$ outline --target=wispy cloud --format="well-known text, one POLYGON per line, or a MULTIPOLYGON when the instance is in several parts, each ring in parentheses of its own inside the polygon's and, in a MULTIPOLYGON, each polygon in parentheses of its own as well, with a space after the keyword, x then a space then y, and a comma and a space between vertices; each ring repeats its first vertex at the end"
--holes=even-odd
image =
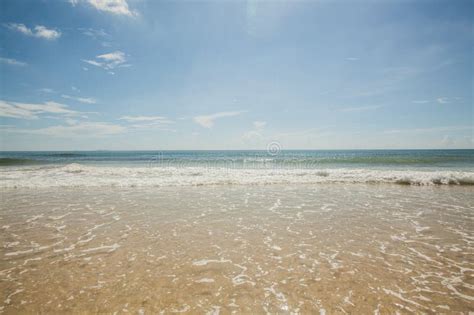
POLYGON ((93 104, 97 103, 97 100, 93 98, 90 98, 76 97, 63 94, 63 95, 60 96, 63 98, 73 100, 83 103, 89 104, 93 104))
POLYGON ((110 13, 116 15, 130 16, 130 17, 138 15, 138 12, 130 9, 128 4, 126 0, 68 0, 74 6, 81 2, 85 2, 89 4, 98 10, 103 12, 110 13))
POLYGON ((126 64, 126 57, 124 52, 118 51, 113 52, 96 56, 95 60, 82 59, 82 61, 91 65, 98 66, 110 72, 108 73, 115 74, 111 71, 118 67, 127 67, 131 65, 126 64))
POLYGON ((41 88, 37 90, 44 93, 55 93, 55 91, 53 89, 49 88, 41 88))
POLYGON ((344 112, 356 112, 365 111, 374 110, 378 109, 382 107, 381 105, 375 105, 373 106, 369 106, 351 107, 343 108, 339 109, 339 111, 344 112))
POLYGON ((127 126, 130 130, 131 131, 146 131, 153 130, 173 132, 177 132, 177 130, 169 127, 169 126, 161 124, 151 123, 144 123, 146 124, 140 123, 142 124, 134 124, 127 126))
POLYGON ((206 128, 212 128, 216 119, 227 117, 237 116, 245 112, 246 111, 231 111, 229 112, 220 112, 208 115, 202 115, 193 117, 194 122, 206 128))
POLYGON ((78 30, 82 32, 82 34, 95 39, 97 39, 109 36, 108 35, 103 29, 85 28, 79 28, 78 30))
POLYGON ((450 103, 449 99, 445 97, 438 97, 436 101, 441 104, 445 104, 450 103))
POLYGON ((357 61, 360 59, 356 57, 349 57, 347 58, 346 59, 346 60, 351 61, 357 61))
POLYGON ((413 100, 412 103, 419 104, 423 104, 433 102, 433 103, 436 102, 440 104, 446 104, 461 100, 461 98, 457 97, 438 97, 437 99, 433 100, 413 100))
POLYGON ((31 129, 11 128, 9 127, 0 129, 3 132, 32 134, 49 136, 70 138, 73 137, 92 137, 113 135, 123 133, 128 129, 123 126, 104 122, 84 122, 68 121, 66 125, 59 125, 36 129, 31 129))
POLYGON ((474 126, 442 126, 440 127, 421 128, 405 129, 399 129, 387 130, 383 132, 389 134, 406 133, 421 133, 438 132, 459 131, 465 131, 474 130, 474 126))
POLYGON ((170 128, 170 125, 174 124, 175 122, 163 116, 123 116, 118 119, 125 121, 130 124, 126 126, 132 131, 151 130, 156 130, 163 131, 176 132, 176 129, 170 128))
POLYGON ((27 63, 19 61, 14 59, 8 58, 0 57, 0 63, 1 63, 14 66, 26 66, 27 64, 27 63))
POLYGON ((103 47, 111 47, 112 45, 111 43, 106 40, 110 39, 110 35, 102 29, 86 28, 78 28, 79 31, 83 34, 95 40, 100 42, 103 47))
POLYGON ((58 115, 73 116, 84 115, 85 113, 78 112, 73 110, 69 109, 67 105, 62 104, 54 102, 34 103, 26 103, 12 102, 0 100, 0 117, 5 117, 21 119, 37 119, 39 114, 51 114, 58 115))
POLYGON ((262 129, 266 126, 267 122, 263 121, 254 121, 253 124, 255 129, 262 129))
POLYGON ((61 36, 61 32, 55 29, 51 29, 41 25, 36 25, 33 29, 29 28, 23 24, 21 23, 10 23, 6 25, 8 26, 7 27, 12 30, 17 31, 25 35, 33 37, 40 38, 48 40, 53 40, 57 39, 61 36))
POLYGON ((149 123, 170 124, 174 123, 175 122, 171 120, 166 117, 162 116, 123 116, 118 119, 120 120, 124 120, 128 122, 132 122, 136 123, 141 122, 149 123))

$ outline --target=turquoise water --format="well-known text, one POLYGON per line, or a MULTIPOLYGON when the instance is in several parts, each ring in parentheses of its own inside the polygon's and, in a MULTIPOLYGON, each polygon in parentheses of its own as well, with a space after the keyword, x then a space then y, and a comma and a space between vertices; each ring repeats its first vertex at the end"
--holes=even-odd
POLYGON ((269 152, 265 151, 97 151, 65 152, 1 152, 0 157, 0 187, 52 187, 107 186, 136 187, 140 186, 235 185, 298 184, 347 183, 387 183, 409 185, 474 185, 474 150, 360 150, 328 151, 274 150, 269 152))
POLYGON ((341 168, 376 168, 411 169, 440 169, 465 170, 474 169, 474 150, 320 150, 285 150, 277 152, 257 151, 68 151, 60 152, 56 151, 30 152, 0 152, 0 166, 38 165, 45 164, 69 164, 73 163, 89 165, 120 166, 160 166, 197 167, 201 166, 210 167, 251 168, 291 168, 300 169, 341 168))

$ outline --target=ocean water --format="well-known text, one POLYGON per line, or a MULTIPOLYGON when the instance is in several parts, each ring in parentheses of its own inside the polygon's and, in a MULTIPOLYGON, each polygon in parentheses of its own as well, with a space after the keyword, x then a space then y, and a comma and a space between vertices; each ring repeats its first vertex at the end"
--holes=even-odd
POLYGON ((474 150, 355 150, 327 151, 287 150, 281 151, 277 149, 266 151, 93 151, 61 152, 0 152, 0 187, 96 186, 153 186, 188 185, 255 184, 298 183, 312 184, 323 183, 388 183, 422 185, 474 185, 474 150))
POLYGON ((306 169, 321 168, 410 168, 453 169, 453 170, 474 169, 474 150, 299 150, 267 151, 247 150, 243 151, 235 150, 224 150, 222 151, 63 151, 0 152, 0 166, 7 166, 45 164, 67 164, 76 163, 88 165, 139 166, 169 166, 259 168, 263 167, 274 168, 302 168, 306 169))
POLYGON ((64 313, 151 314, 406 314, 468 314, 474 308, 474 150, 400 151, 269 151, 262 151, 1 152, 0 184, 0 314, 64 313))
POLYGON ((409 186, 405 185, 323 184, 319 185, 253 185, 154 187, 115 187, 7 188, 0 191, 0 314, 176 314, 469 314, 474 304, 474 201, 471 186, 409 186))

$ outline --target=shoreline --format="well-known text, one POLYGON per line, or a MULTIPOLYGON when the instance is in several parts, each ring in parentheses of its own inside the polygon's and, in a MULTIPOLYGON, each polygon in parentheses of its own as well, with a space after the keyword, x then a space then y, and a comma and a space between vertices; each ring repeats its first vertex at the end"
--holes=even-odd
POLYGON ((30 312, 137 312, 141 313, 182 312, 262 313, 267 312, 333 313, 342 312, 370 313, 414 312, 468 312, 474 297, 470 284, 474 264, 465 258, 473 254, 471 225, 474 220, 471 187, 345 184, 341 185, 191 186, 154 188, 88 187, 81 188, 5 189, 0 207, 1 244, 0 255, 0 300, 3 313, 30 312))
POLYGON ((409 169, 366 169, 362 168, 286 169, 261 168, 257 169, 241 168, 191 167, 161 167, 93 166, 77 164, 69 164, 46 167, 28 167, 0 169, 0 188, 13 187, 100 187, 111 186, 134 187, 194 186, 229 185, 253 185, 286 184, 296 185, 303 184, 312 184, 316 185, 329 183, 342 184, 391 184, 415 186, 434 186, 438 185, 455 186, 474 186, 474 171, 468 170, 437 169, 433 170, 409 169))

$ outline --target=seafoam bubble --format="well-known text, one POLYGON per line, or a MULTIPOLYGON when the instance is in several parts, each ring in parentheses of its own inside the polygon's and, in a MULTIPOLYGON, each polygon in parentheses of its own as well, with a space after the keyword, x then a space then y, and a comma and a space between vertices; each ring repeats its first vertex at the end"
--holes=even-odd
POLYGON ((210 278, 203 278, 196 280, 193 282, 200 283, 214 283, 215 281, 214 279, 210 278))
POLYGON ((432 171, 409 170, 339 169, 308 169, 303 172, 296 169, 245 169, 193 167, 155 167, 151 168, 119 166, 115 167, 107 166, 94 166, 73 164, 59 167, 33 168, 26 172, 20 168, 3 170, 0 187, 102 187, 106 186, 121 187, 143 187, 225 185, 248 185, 289 184, 351 183, 384 183, 408 185, 474 185, 474 171, 446 171, 442 170, 432 171))

